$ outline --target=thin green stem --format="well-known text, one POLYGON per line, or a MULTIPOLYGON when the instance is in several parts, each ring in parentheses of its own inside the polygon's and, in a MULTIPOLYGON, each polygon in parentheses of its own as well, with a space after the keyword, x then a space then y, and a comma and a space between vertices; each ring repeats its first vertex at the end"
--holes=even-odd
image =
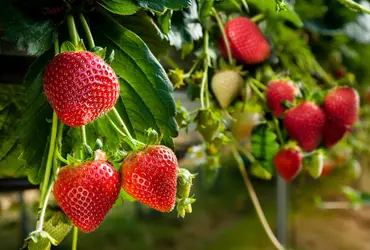
POLYGON ((67 164, 67 161, 60 155, 60 151, 62 147, 62 142, 63 130, 64 124, 61 122, 59 122, 56 139, 56 147, 54 151, 53 162, 53 172, 56 173, 58 168, 60 167, 59 161, 61 161, 66 164, 67 164))
POLYGON ((256 94, 265 102, 266 102, 266 99, 263 93, 261 93, 259 89, 255 86, 253 81, 251 80, 249 80, 248 83, 249 85, 256 94))
POLYGON ((123 137, 127 137, 127 135, 121 131, 110 117, 111 116, 107 115, 106 116, 108 120, 111 124, 112 126, 115 130, 117 132, 123 137))
POLYGON ((167 55, 163 56, 163 57, 167 64, 169 64, 170 67, 174 69, 179 68, 179 67, 175 61, 167 55))
POLYGON ((45 217, 46 210, 49 198, 52 190, 53 184, 54 182, 52 181, 49 186, 47 190, 46 196, 45 197, 45 201, 41 209, 40 216, 38 220, 39 223, 38 224, 36 231, 39 232, 43 230, 43 226, 45 217))
POLYGON ((83 14, 81 12, 80 16, 80 20, 82 25, 83 31, 84 29, 87 40, 89 49, 91 49, 95 47, 95 43, 90 29, 88 24, 83 14))
POLYGON ((366 8, 362 5, 354 1, 350 0, 337 0, 341 3, 346 6, 350 9, 352 10, 359 11, 369 14, 370 14, 370 10, 366 8))
POLYGON ((214 16, 215 17, 219 28, 221 32, 226 49, 229 63, 231 65, 233 61, 232 56, 232 55, 229 42, 225 32, 223 24, 221 19, 217 11, 213 6, 212 8, 212 12, 214 16))
POLYGON ((112 111, 114 115, 119 122, 124 131, 123 131, 124 133, 128 138, 133 140, 133 138, 130 133, 123 120, 118 112, 114 106, 112 110, 112 111))
POLYGON ((205 31, 204 35, 203 54, 204 58, 203 65, 204 70, 203 71, 203 76, 201 84, 200 96, 201 108, 204 109, 204 108, 209 106, 209 98, 206 97, 206 105, 204 99, 206 94, 206 90, 208 93, 208 86, 207 82, 208 76, 208 51, 209 39, 209 35, 208 31, 205 31), (207 90, 206 88, 207 86, 207 90))
POLYGON ((249 7, 246 1, 247 0, 241 0, 242 4, 244 7, 247 13, 249 13, 249 7))
POLYGON ((78 233, 78 228, 75 226, 74 225, 73 232, 73 237, 72 246, 72 250, 77 250, 78 233))
POLYGON ((255 85, 263 90, 266 90, 267 88, 267 86, 266 86, 259 81, 255 79, 252 79, 252 80, 255 85))
POLYGON ((232 149, 232 152, 237 164, 240 172, 242 176, 247 189, 255 209, 259 219, 267 235, 275 247, 279 250, 284 250, 284 248, 275 236, 271 228, 268 223, 258 199, 252 184, 249 178, 247 171, 246 171, 244 162, 242 158, 238 152, 235 146, 232 149))
POLYGON ((184 78, 187 78, 191 76, 191 75, 194 71, 200 62, 201 61, 203 60, 203 56, 200 56, 195 62, 190 70, 185 74, 184 73, 184 78))
POLYGON ((77 31, 73 15, 71 15, 71 14, 67 16, 67 22, 68 26, 69 34, 72 44, 74 44, 76 47, 78 44, 78 38, 77 31))
POLYGON ((59 54, 60 53, 59 48, 59 41, 57 38, 54 42, 54 52, 55 56, 59 54))
POLYGON ((281 146, 284 145, 284 142, 282 134, 280 128, 278 119, 275 117, 273 118, 275 126, 275 127, 281 146))
POLYGON ((63 157, 61 155, 58 149, 56 149, 55 152, 55 154, 59 161, 63 162, 64 164, 68 164, 68 161, 63 157))
POLYGON ((264 19, 265 17, 266 16, 262 13, 260 14, 259 14, 255 16, 250 19, 252 22, 256 23, 264 19))
POLYGON ((55 112, 53 112, 52 128, 51 133, 49 149, 46 166, 45 170, 44 179, 42 185, 41 195, 40 200, 39 208, 43 207, 46 200, 45 200, 50 180, 50 176, 53 163, 53 157, 55 149, 55 144, 57 132, 58 124, 58 118, 55 112))

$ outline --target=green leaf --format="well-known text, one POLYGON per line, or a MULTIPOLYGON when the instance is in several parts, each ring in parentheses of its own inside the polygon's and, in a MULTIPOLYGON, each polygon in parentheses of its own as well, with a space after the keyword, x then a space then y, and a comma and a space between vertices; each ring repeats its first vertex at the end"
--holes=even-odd
POLYGON ((97 55, 104 60, 106 56, 106 54, 107 48, 104 48, 96 46, 97 47, 92 48, 91 51, 92 52, 97 55))
POLYGON ((57 207, 48 207, 46 211, 45 218, 44 226, 43 230, 47 232, 56 241, 54 245, 59 245, 68 234, 72 228, 72 224, 66 215, 57 207))
POLYGON ((173 11, 171 10, 167 10, 164 14, 159 16, 158 19, 158 23, 160 28, 163 33, 167 35, 169 33, 171 25, 171 18, 173 14, 173 11))
POLYGON ((293 9, 293 7, 287 4, 285 10, 278 12, 276 12, 276 6, 275 1, 271 1, 271 0, 267 1, 253 0, 248 0, 248 4, 249 4, 255 7, 260 11, 266 14, 266 18, 269 19, 274 19, 270 21, 276 20, 275 21, 275 22, 281 20, 290 22, 299 28, 303 27, 303 23, 300 18, 297 14, 293 9))
POLYGON ((51 249, 51 245, 50 241, 46 238, 42 238, 38 240, 37 243, 32 240, 29 241, 28 246, 28 250, 49 250, 51 249))
POLYGON ((140 8, 140 7, 136 5, 136 1, 132 0, 103 0, 99 1, 99 3, 100 5, 109 11, 115 14, 122 15, 131 15, 136 13, 140 8))
POLYGON ((57 33, 54 24, 51 20, 38 20, 32 19, 24 15, 19 11, 14 8, 8 1, 1 1, 0 8, 7 10, 7 17, 1 17, 6 20, 4 24, 5 32, 5 39, 16 44, 16 48, 19 50, 24 50, 30 55, 40 55, 46 51, 51 48, 54 41, 57 37, 57 33))
POLYGON ((188 7, 191 3, 191 0, 137 0, 138 3, 141 7, 154 10, 154 11, 163 12, 165 9, 166 8, 174 10, 177 10, 188 7))
POLYGON ((172 86, 164 70, 142 40, 135 34, 122 26, 106 14, 95 16, 97 21, 94 25, 95 29, 94 34, 97 34, 96 39, 98 43, 115 50, 115 59, 112 63, 112 67, 120 78, 120 98, 116 105, 116 107, 134 137, 143 141, 145 140, 145 131, 150 128, 164 132, 164 140, 171 142, 171 137, 178 136, 178 128, 174 117, 176 109, 174 100, 172 96, 172 86), (105 28, 110 26, 110 30, 105 28))
POLYGON ((25 78, 23 86, 26 88, 22 97, 22 102, 17 110, 14 111, 18 118, 9 121, 9 126, 15 128, 9 132, 9 136, 5 138, 6 142, 0 138, 3 147, 8 147, 4 150, 2 147, 0 154, 4 155, 0 159, 0 175, 6 175, 23 176, 28 175, 29 180, 34 184, 38 184, 42 181, 46 158, 45 156, 47 152, 48 145, 48 141, 51 125, 45 118, 52 118, 52 110, 43 92, 43 72, 48 60, 52 58, 52 53, 46 53, 37 59, 30 68, 25 78))
POLYGON ((266 171, 271 174, 274 170, 273 161, 274 156, 275 156, 279 149, 279 146, 276 140, 276 136, 271 130, 268 125, 264 124, 259 126, 253 130, 251 139, 252 149, 252 154, 255 158, 266 171))
POLYGON ((65 41, 61 46, 60 51, 61 53, 66 52, 72 52, 76 51, 76 47, 69 41, 65 41))
POLYGON ((152 19, 144 12, 141 12, 137 14, 132 16, 125 16, 117 19, 121 25, 130 30, 140 37, 150 49, 152 53, 156 56, 166 53, 170 47, 164 35, 158 27, 154 23, 152 19))
POLYGON ((200 39, 203 35, 202 27, 199 22, 198 10, 197 5, 195 0, 193 0, 192 5, 188 8, 182 11, 174 12, 171 23, 171 29, 168 35, 169 40, 171 45, 179 49, 181 48, 183 44, 190 44, 194 41, 200 39))
POLYGON ((201 20, 205 20, 210 14, 214 3, 214 0, 202 0, 200 5, 200 9, 199 14, 201 20))

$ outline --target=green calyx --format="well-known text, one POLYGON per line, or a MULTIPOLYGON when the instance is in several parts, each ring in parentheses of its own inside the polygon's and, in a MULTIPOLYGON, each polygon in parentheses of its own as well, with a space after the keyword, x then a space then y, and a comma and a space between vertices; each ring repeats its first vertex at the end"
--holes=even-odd
POLYGON ((196 200, 195 198, 191 197, 189 197, 192 184, 192 180, 195 178, 196 174, 191 174, 188 170, 183 168, 178 169, 177 190, 176 198, 178 215, 184 218, 186 213, 190 213, 192 212, 192 208, 191 204, 195 202, 196 200))

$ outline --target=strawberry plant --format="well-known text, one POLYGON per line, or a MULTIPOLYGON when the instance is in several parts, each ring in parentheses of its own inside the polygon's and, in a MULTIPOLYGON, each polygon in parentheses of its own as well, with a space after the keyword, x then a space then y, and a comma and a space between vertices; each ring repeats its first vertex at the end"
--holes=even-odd
MULTIPOLYGON (((212 185, 224 164, 223 158, 232 157, 240 172, 262 224, 276 249, 284 249, 274 235, 268 224, 253 188, 249 175, 271 181, 276 171, 287 183, 300 175, 310 174, 313 178, 329 177, 340 166, 359 166, 351 154, 340 162, 335 152, 343 144, 359 154, 366 151, 366 129, 359 125, 369 112, 365 105, 360 108, 359 91, 370 76, 365 64, 353 55, 353 51, 365 49, 349 42, 352 32, 336 36, 339 31, 332 27, 316 27, 311 21, 316 19, 324 23, 329 14, 316 11, 317 5, 305 0, 293 5, 280 0, 232 0, 228 1, 194 0, 3 0, 0 4, 1 9, 0 22, 5 29, 4 37, 19 49, 36 58, 25 77, 21 87, 3 85, 0 90, 0 175, 5 176, 27 176, 29 181, 40 186, 40 199, 38 219, 35 229, 25 241, 24 249, 50 249, 51 245, 58 245, 74 226, 73 249, 77 247, 77 231, 90 232, 96 229, 119 197, 131 201, 137 201, 161 212, 171 212, 175 207, 179 216, 184 217, 196 208, 196 194, 192 194, 191 187, 196 174, 182 168, 174 152, 176 145, 173 139, 182 131, 196 130, 202 138, 201 144, 189 148, 187 155, 203 174, 205 183, 212 185), (185 92, 190 102, 196 102, 197 109, 191 111, 174 100, 173 89, 185 92), (358 74, 357 81, 352 71, 358 74), (325 37, 319 42, 318 36, 325 37)), ((366 7, 350 0, 340 0, 334 3, 346 14, 348 25, 353 25, 353 10, 370 13, 366 7)), ((318 1, 321 7, 328 9, 326 1, 318 1)))

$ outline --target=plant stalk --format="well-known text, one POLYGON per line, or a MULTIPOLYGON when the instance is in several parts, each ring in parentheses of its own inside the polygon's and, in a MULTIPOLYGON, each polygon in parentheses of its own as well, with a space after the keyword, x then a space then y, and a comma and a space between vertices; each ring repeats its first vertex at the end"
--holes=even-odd
POLYGON ((78 234, 78 228, 75 226, 74 225, 73 232, 73 237, 72 246, 72 250, 77 250, 78 234))
POLYGON ((256 211, 262 225, 267 235, 275 247, 279 250, 283 250, 285 249, 277 239, 272 231, 264 214, 260 204, 257 196, 255 192, 252 184, 250 180, 243 161, 235 146, 233 148, 233 155, 236 161, 237 161, 238 167, 243 178, 251 199, 256 211))
POLYGON ((46 166, 45 170, 44 179, 42 185, 41 195, 40 200, 39 208, 42 208, 44 205, 49 184, 50 180, 50 176, 53 163, 53 157, 54 155, 56 138, 58 125, 58 118, 55 112, 53 112, 53 117, 51 134, 50 141, 49 149, 46 166))
POLYGON ((78 35, 74 19, 73 14, 72 16, 71 14, 67 16, 67 21, 69 33, 70 38, 73 45, 77 46, 78 44, 78 35))
POLYGON ((217 11, 213 6, 212 8, 212 12, 214 16, 216 19, 218 25, 221 32, 226 49, 229 63, 231 65, 233 61, 232 55, 229 42, 227 37, 225 31, 222 21, 217 11))
POLYGON ((203 68, 204 66, 203 74, 202 83, 201 81, 200 100, 202 109, 209 106, 208 94, 206 95, 206 91, 208 92, 208 53, 209 39, 209 35, 208 31, 205 31, 204 37, 203 52, 204 57, 203 68), (205 97, 206 96, 206 104, 204 100, 204 99, 205 97))
POLYGON ((80 20, 82 25, 82 27, 85 32, 88 44, 89 49, 91 49, 95 47, 95 43, 90 29, 88 24, 83 14, 82 13, 78 16, 80 16, 80 20))

